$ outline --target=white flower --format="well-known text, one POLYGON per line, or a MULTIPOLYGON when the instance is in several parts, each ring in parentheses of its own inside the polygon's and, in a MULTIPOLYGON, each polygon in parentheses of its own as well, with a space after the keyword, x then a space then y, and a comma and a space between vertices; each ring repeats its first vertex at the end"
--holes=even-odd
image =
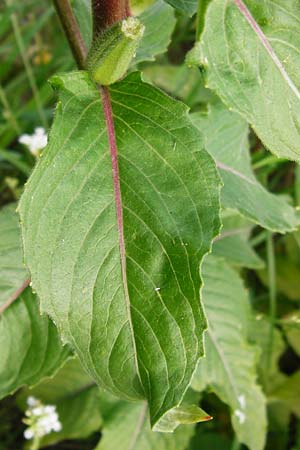
POLYGON ((238 419, 241 424, 245 423, 246 417, 245 413, 239 410, 235 410, 234 414, 238 419))
POLYGON ((33 430, 29 428, 27 428, 24 433, 24 435, 25 439, 29 440, 33 438, 34 434, 33 430))
POLYGON ((239 397, 238 395, 238 399, 241 409, 245 409, 246 403, 245 395, 240 395, 239 397))
POLYGON ((29 396, 27 399, 27 402, 28 406, 32 407, 37 405, 38 404, 38 400, 34 397, 33 396, 29 396))
POLYGON ((36 127, 32 135, 24 134, 19 137, 19 142, 24 145, 26 145, 34 156, 38 156, 39 152, 47 145, 47 135, 44 128, 40 127, 36 127))
POLYGON ((23 421, 29 426, 24 432, 24 436, 27 440, 36 437, 40 438, 52 432, 59 432, 62 428, 56 409, 56 405, 43 405, 41 401, 34 398, 34 397, 30 397, 26 400, 29 407, 25 413, 26 417, 23 421))

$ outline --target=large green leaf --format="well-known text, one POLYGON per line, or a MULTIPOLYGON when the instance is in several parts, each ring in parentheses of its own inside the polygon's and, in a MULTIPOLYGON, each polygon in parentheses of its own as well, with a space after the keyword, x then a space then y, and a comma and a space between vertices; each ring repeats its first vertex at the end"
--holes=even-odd
POLYGON ((99 430, 102 422, 99 405, 100 400, 98 387, 86 372, 82 368, 76 359, 72 359, 65 364, 55 376, 54 378, 45 380, 32 389, 26 389, 21 395, 20 401, 24 406, 26 396, 33 396, 40 400, 45 404, 52 404, 56 405, 62 428, 60 432, 53 432, 46 436, 42 439, 41 446, 51 445, 65 439, 82 439, 89 436, 93 432, 99 430))
POLYGON ((166 1, 175 8, 182 12, 191 16, 192 15, 196 12, 197 8, 198 0, 164 0, 166 1))
POLYGON ((300 12, 300 2, 292 0, 220 0, 213 0, 208 8, 200 53, 201 63, 206 67, 208 86, 216 91, 227 105, 242 115, 249 122, 268 149, 279 156, 300 161, 300 93, 299 68, 300 58, 299 54, 300 40, 299 28, 300 12))
POLYGON ((181 426, 176 429, 174 433, 157 433, 152 431, 149 425, 149 421, 146 404, 134 403, 130 403, 122 401, 116 401, 103 394, 100 403, 100 408, 103 416, 102 437, 96 450, 155 450, 185 450, 194 431, 194 426, 181 426))
POLYGON ((192 384, 195 390, 202 391, 208 386, 226 403, 230 406, 232 413, 232 423, 239 440, 244 443, 252 450, 260 450, 264 448, 266 424, 265 399, 260 388, 256 382, 256 372, 255 367, 257 359, 257 349, 248 343, 247 339, 248 327, 248 322, 250 314, 247 296, 241 280, 235 271, 228 266, 225 262, 213 256, 209 256, 205 260, 203 267, 203 273, 204 287, 202 291, 202 297, 209 326, 205 338, 206 357, 200 360, 192 384))
POLYGON ((113 185, 110 154, 104 118, 98 91, 84 71, 53 78, 52 84, 59 90, 60 98, 49 144, 30 178, 21 201, 20 211, 22 219, 26 261, 31 271, 33 285, 41 299, 42 309, 53 317, 65 341, 72 343, 82 362, 98 383, 117 395, 126 399, 148 398, 153 427, 171 409, 179 405, 199 358, 203 354, 202 335, 206 325, 199 300, 200 279, 199 265, 204 254, 209 251, 212 239, 219 231, 219 181, 213 161, 202 147, 200 135, 190 121, 185 106, 140 80, 140 75, 135 73, 110 88, 119 158, 120 192, 113 185), (120 216, 117 225, 116 210, 120 216))
POLYGON ((54 324, 45 316, 40 315, 38 302, 36 297, 29 287, 1 314, 0 327, 0 398, 12 393, 23 385, 33 385, 40 381, 43 377, 51 376, 57 371, 69 355, 69 346, 63 347, 54 324))
POLYGON ((135 64, 142 61, 153 60, 155 56, 160 54, 166 51, 171 39, 171 36, 175 26, 175 18, 173 9, 162 1, 164 0, 158 0, 148 9, 141 14, 140 19, 145 26, 145 32, 137 51, 133 63, 135 64))
POLYGON ((296 228, 300 220, 294 209, 284 200, 268 192, 256 179, 251 168, 248 137, 249 129, 246 121, 237 114, 230 111, 219 101, 209 106, 208 113, 196 113, 192 115, 193 122, 203 134, 206 148, 215 159, 224 183, 224 187, 222 191, 222 202, 225 207, 236 209, 242 214, 264 227, 274 231, 285 232, 296 228))
POLYGON ((27 271, 23 263, 20 234, 19 222, 19 218, 16 212, 16 204, 13 203, 0 210, 0 234, 1 238, 0 247, 0 307, 3 307, 9 303, 10 299, 25 281, 28 277, 27 271))
POLYGON ((249 242, 249 237, 254 225, 248 220, 238 214, 228 211, 224 211, 222 221, 223 226, 220 235, 215 239, 213 247, 213 254, 222 257, 231 264, 238 266, 257 269, 264 267, 264 262, 254 251, 249 242))

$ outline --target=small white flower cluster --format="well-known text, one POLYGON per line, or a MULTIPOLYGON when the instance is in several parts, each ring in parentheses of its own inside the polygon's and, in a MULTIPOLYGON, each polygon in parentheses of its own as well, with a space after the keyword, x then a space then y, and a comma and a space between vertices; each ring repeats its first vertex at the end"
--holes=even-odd
POLYGON ((58 433, 62 428, 58 415, 56 411, 56 406, 52 405, 43 405, 40 400, 39 400, 31 396, 27 400, 28 408, 25 413, 26 417, 24 421, 28 426, 24 433, 25 439, 32 439, 36 437, 40 438, 48 434, 53 431, 58 433))
POLYGON ((32 135, 26 134, 21 135, 19 139, 20 143, 27 146, 30 151, 34 156, 38 156, 41 149, 42 150, 47 144, 47 135, 44 128, 40 127, 36 127, 32 135))

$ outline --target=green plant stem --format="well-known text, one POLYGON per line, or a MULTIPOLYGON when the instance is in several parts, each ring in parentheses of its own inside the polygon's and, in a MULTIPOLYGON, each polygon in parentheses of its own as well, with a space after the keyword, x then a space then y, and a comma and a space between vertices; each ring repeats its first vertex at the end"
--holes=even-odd
POLYGON ((196 41, 199 41, 203 30, 204 29, 205 19, 205 15, 208 4, 211 1, 209 0, 198 0, 198 7, 196 21, 196 41))
POLYGON ((263 243, 267 238, 267 231, 262 231, 262 232, 257 235, 258 236, 253 237, 250 241, 251 246, 256 247, 263 243))
POLYGON ((40 438, 37 436, 35 436, 31 446, 30 449, 31 450, 38 450, 40 445, 40 438))
MULTIPOLYGON (((22 36, 19 24, 18 19, 15 13, 12 13, 10 17, 15 37, 19 50, 25 69, 28 80, 33 94, 36 105, 40 118, 42 125, 46 128, 48 127, 48 123, 45 115, 40 97, 38 89, 32 68, 29 59, 27 55, 22 36)), ((11 6, 12 4, 12 0, 6 0, 6 5, 11 6)))
POLYGON ((266 166, 273 164, 279 164, 283 162, 286 162, 286 159, 282 158, 279 158, 275 156, 271 155, 272 156, 267 156, 267 157, 260 160, 255 163, 253 163, 252 168, 255 170, 259 169, 266 166))
POLYGON ((265 376, 267 381, 268 377, 272 358, 274 339, 274 328, 276 320, 277 307, 276 302, 276 273, 275 256, 274 249, 273 236, 271 232, 268 232, 267 237, 267 265, 268 273, 269 295, 269 309, 270 329, 267 348, 266 369, 265 376))
POLYGON ((21 134, 21 130, 17 120, 11 108, 10 107, 6 94, 0 82, 0 100, 2 103, 4 108, 8 115, 7 118, 9 122, 10 122, 12 127, 16 132, 19 136, 21 134))
POLYGON ((86 47, 82 36, 77 22, 71 7, 69 0, 53 0, 54 5, 58 15, 66 36, 71 50, 73 54, 75 60, 79 69, 85 69, 85 61, 87 53, 86 47))

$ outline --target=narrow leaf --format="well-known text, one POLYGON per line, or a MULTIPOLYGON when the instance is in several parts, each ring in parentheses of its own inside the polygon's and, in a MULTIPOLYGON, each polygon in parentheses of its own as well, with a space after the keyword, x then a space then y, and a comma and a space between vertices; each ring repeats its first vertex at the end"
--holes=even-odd
POLYGON ((223 261, 213 256, 209 256, 204 260, 203 271, 204 287, 202 291, 202 297, 209 325, 205 338, 206 357, 200 360, 191 386, 196 390, 201 391, 208 386, 226 403, 230 406, 232 413, 232 424, 239 440, 244 443, 252 450, 262 450, 264 446, 266 427, 265 399, 260 388, 256 382, 256 374, 257 348, 249 344, 247 340, 249 313, 248 299, 242 283, 238 275, 223 261))
POLYGON ((193 122, 200 130, 204 136, 206 148, 216 160, 224 185, 222 192, 222 203, 225 207, 235 209, 253 221, 270 230, 281 232, 291 231, 297 227, 300 221, 299 214, 285 200, 268 192, 256 179, 251 168, 248 137, 249 129, 246 121, 235 113, 231 112, 219 101, 209 106, 208 114, 196 113, 192 115, 193 122))
POLYGON ((201 64, 206 67, 208 86, 216 91, 225 103, 239 113, 249 122, 268 149, 278 156, 300 161, 300 84, 298 75, 300 38, 299 32, 300 5, 298 1, 276 0, 213 0, 208 9, 201 47, 201 64))
POLYGON ((104 96, 110 146, 98 91, 84 71, 53 78, 52 84, 59 90, 60 98, 49 144, 32 175, 22 198, 20 209, 22 219, 26 260, 31 272, 33 285, 41 299, 42 309, 53 317, 65 341, 72 343, 81 361, 98 383, 117 395, 128 400, 148 398, 152 427, 169 411, 180 404, 199 358, 203 354, 202 334, 206 324, 199 300, 200 279, 198 266, 219 230, 218 208, 219 182, 213 161, 202 148, 200 135, 190 122, 185 107, 141 80, 136 72, 111 88, 113 118, 109 114, 108 95, 104 96))

